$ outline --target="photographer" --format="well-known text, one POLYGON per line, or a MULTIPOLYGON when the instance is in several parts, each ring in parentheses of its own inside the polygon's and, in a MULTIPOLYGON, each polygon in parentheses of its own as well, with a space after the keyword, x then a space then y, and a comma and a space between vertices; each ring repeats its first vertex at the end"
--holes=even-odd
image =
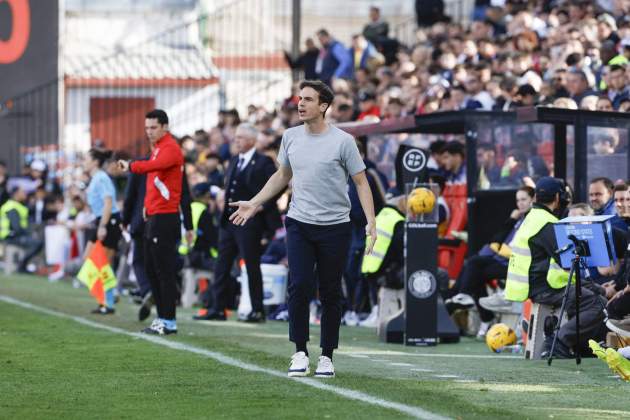
MULTIPOLYGON (((542 177, 536 185, 536 202, 524 221, 511 244, 512 252, 510 259, 506 284, 505 299, 515 301, 524 301, 529 298, 535 303, 557 307, 561 306, 569 277, 568 273, 559 266, 559 256, 555 253, 558 248, 552 224, 558 220, 556 214, 562 214, 568 202, 564 181, 556 178, 542 177)), ((585 343, 591 338, 595 338, 602 329, 604 317, 603 306, 606 302, 602 296, 585 287, 581 287, 580 314, 580 330, 582 343, 576 343, 575 298, 575 287, 570 285, 567 311, 568 321, 560 328, 554 354, 555 358, 573 358, 572 349, 585 343)), ((546 334, 542 357, 548 357, 553 336, 549 330, 546 334)))

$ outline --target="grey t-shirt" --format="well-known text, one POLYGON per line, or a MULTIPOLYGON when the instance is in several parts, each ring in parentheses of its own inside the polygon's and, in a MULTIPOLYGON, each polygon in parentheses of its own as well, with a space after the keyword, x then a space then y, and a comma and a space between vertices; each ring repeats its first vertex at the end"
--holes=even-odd
POLYGON ((278 162, 282 165, 290 167, 293 173, 292 184, 292 196, 288 216, 301 222, 320 225, 330 225, 349 221, 350 203, 348 195, 348 177, 364 171, 366 167, 360 155, 353 136, 332 125, 322 134, 312 134, 307 131, 305 125, 285 130, 278 156, 278 162))

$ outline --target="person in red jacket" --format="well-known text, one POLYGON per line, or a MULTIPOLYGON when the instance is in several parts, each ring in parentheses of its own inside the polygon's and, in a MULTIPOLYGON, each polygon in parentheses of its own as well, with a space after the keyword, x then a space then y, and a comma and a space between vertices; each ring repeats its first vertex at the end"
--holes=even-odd
MULTIPOLYGON (((168 115, 162 110, 155 109, 145 115, 145 130, 152 147, 152 152, 149 160, 129 161, 119 160, 121 170, 139 174, 147 174, 144 208, 146 220, 144 238, 145 262, 147 275, 149 279, 158 314, 158 318, 153 321, 150 327, 146 328, 141 332, 149 334, 167 335, 177 333, 176 316, 176 301, 177 297, 176 274, 177 246, 181 238, 180 219, 180 203, 182 192, 182 183, 184 158, 180 148, 176 141, 168 131, 168 115)), ((188 242, 192 242, 192 231, 187 231, 186 238, 188 242)))

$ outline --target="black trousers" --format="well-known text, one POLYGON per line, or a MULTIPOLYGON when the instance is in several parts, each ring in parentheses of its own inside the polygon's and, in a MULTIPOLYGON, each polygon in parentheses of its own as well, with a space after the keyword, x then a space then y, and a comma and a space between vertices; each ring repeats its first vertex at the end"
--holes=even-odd
POLYGON ((219 228, 218 255, 215 267, 215 281, 212 287, 214 302, 212 310, 218 312, 224 311, 227 306, 227 301, 229 289, 230 273, 235 260, 239 255, 244 259, 248 278, 248 283, 252 312, 263 312, 263 291, 262 276, 260 266, 260 258, 262 253, 261 242, 263 231, 263 220, 258 216, 248 221, 245 226, 237 226, 229 223, 219 228))
POLYGON ((14 238, 7 239, 7 243, 13 245, 20 247, 24 250, 24 257, 20 260, 18 268, 19 271, 26 271, 26 268, 30 260, 34 257, 43 249, 44 245, 43 241, 34 237, 30 235, 25 235, 14 238))
MULTIPOLYGON (((581 287, 580 310, 580 337, 581 343, 577 343, 576 336, 576 330, 577 324, 575 318, 576 311, 575 298, 575 286, 571 286, 566 311, 568 321, 559 330, 558 337, 562 342, 568 346, 584 345, 590 338, 596 338, 601 331, 605 316, 603 309, 606 303, 605 298, 598 293, 586 287, 581 287)), ((536 303, 550 305, 554 307, 561 307, 565 289, 553 289, 549 288, 547 291, 531 296, 531 300, 536 303)))
POLYGON ((316 266, 319 283, 319 296, 322 306, 320 346, 325 349, 334 349, 338 347, 340 325, 342 310, 342 293, 341 280, 348 253, 351 235, 350 222, 331 225, 316 225, 303 223, 287 217, 285 222, 287 233, 287 244, 289 268, 288 293, 289 327, 289 339, 295 343, 306 343, 309 339, 309 302, 316 284, 315 271, 316 266))
POLYGON ((141 234, 137 236, 133 236, 133 262, 132 264, 134 272, 140 292, 143 297, 151 290, 151 286, 145 270, 145 256, 144 245, 145 239, 141 234))
POLYGON ((495 279, 506 279, 508 266, 502 264, 494 258, 490 256, 483 256, 475 255, 466 260, 462 271, 459 277, 459 292, 467 294, 473 297, 481 319, 484 322, 490 322, 494 317, 493 312, 487 310, 479 305, 479 298, 487 296, 486 282, 495 279))
POLYGON ((180 223, 180 217, 178 213, 153 215, 149 217, 145 225, 144 244, 145 270, 150 284, 158 315, 160 319, 176 320, 177 282, 177 246, 181 238, 180 223))

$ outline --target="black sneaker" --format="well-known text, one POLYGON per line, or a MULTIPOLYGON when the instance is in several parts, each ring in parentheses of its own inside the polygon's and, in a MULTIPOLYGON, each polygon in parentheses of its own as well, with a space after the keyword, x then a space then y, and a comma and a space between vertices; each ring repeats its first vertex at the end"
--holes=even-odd
POLYGON ((96 308, 91 311, 92 314, 107 315, 114 314, 115 312, 114 308, 107 307, 102 305, 98 305, 100 306, 96 308))
POLYGON ((198 314, 193 316, 193 320, 212 321, 226 321, 225 311, 216 312, 211 310, 209 311, 208 311, 204 314, 198 314))
POLYGON ((260 311, 256 311, 256 312, 252 311, 244 317, 238 320, 240 321, 248 323, 264 323, 266 320, 264 313, 260 311))
POLYGON ((166 335, 177 334, 177 329, 170 329, 166 328, 162 322, 156 319, 152 322, 151 326, 141 330, 142 333, 152 335, 166 335))
POLYGON ((151 308, 153 304, 152 292, 151 294, 150 290, 143 298, 141 304, 141 306, 138 313, 138 317, 139 321, 143 321, 149 317, 151 313, 151 308))

